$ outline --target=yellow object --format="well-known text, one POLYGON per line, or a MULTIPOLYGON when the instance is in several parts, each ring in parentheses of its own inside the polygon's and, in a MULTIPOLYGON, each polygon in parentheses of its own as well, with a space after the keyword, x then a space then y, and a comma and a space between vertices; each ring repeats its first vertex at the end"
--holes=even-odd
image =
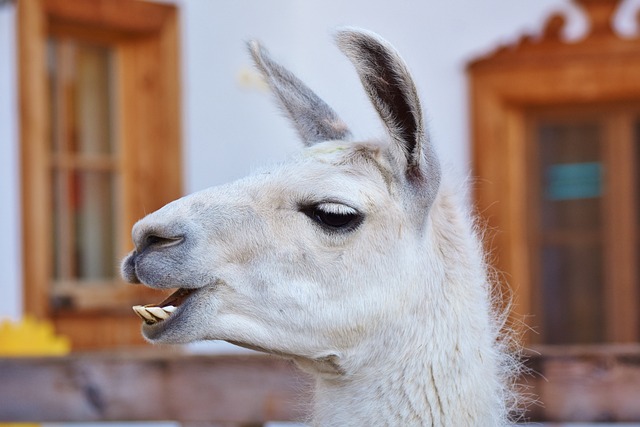
MULTIPOLYGON (((19 322, 14 322, 7 320, 0 321, 0 357, 56 356, 64 355, 69 353, 71 349, 70 341, 65 337, 55 335, 54 328, 50 323, 43 321, 38 321, 29 317, 27 317, 19 322)), ((0 427, 40 427, 40 424, 28 423, 0 423, 0 427)))
POLYGON ((30 317, 26 317, 19 322, 14 322, 7 320, 0 321, 0 357, 48 356, 59 356, 68 354, 72 348, 69 341, 66 337, 60 336, 56 336, 52 324, 44 321, 38 321, 30 317))

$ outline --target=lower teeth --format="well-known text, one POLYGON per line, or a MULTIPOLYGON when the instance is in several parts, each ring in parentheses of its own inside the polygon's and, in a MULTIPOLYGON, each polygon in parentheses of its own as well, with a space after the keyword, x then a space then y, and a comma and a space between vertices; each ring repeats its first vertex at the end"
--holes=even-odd
POLYGON ((164 307, 152 306, 145 306, 137 305, 132 307, 133 311, 143 320, 148 324, 154 324, 166 319, 176 310, 176 306, 169 305, 164 307))

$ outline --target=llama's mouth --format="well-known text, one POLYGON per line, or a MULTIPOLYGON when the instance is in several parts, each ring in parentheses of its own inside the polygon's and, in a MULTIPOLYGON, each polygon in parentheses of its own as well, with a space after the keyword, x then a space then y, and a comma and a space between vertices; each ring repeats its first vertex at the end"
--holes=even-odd
POLYGON ((180 288, 159 304, 137 305, 132 307, 133 311, 148 325, 152 325, 163 321, 169 318, 177 309, 196 289, 190 289, 180 288))

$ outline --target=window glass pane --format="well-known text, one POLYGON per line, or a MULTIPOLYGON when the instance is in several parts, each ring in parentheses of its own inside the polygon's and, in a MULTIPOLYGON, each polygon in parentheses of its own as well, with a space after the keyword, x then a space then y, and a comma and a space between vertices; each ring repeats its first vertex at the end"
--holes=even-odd
POLYGON ((69 173, 63 172, 54 172, 52 177, 53 187, 52 195, 53 217, 53 253, 54 257, 53 270, 53 278, 58 279, 69 280, 75 277, 77 268, 75 266, 76 257, 71 255, 75 253, 74 222, 73 212, 75 204, 73 200, 75 194, 73 182, 69 173))
POLYGON ((114 180, 110 173, 102 172, 56 172, 53 179, 54 187, 54 278, 60 280, 99 280, 114 277, 117 256, 115 252, 113 237, 115 233, 114 202, 114 180))
POLYGON ((113 152, 113 139, 111 135, 111 109, 110 90, 111 86, 110 77, 110 70, 111 50, 105 47, 80 44, 77 47, 76 71, 77 89, 76 95, 75 114, 77 118, 77 143, 76 150, 83 154, 107 154, 113 152))
POLYGON ((544 326, 542 337, 545 343, 555 344, 600 342, 604 340, 603 267, 602 232, 602 203, 604 171, 601 159, 601 126, 596 122, 558 121, 540 122, 536 130, 538 148, 540 187, 539 200, 539 273, 542 322, 544 326))
POLYGON ((603 289, 602 284, 603 280, 601 264, 602 256, 602 248, 598 245, 545 245, 542 250, 542 278, 544 302, 544 328, 543 335, 547 344, 593 343, 604 341, 604 328, 603 289))
POLYGON ((114 152, 114 142, 112 136, 112 71, 113 54, 109 47, 89 44, 67 39, 61 40, 51 39, 48 43, 48 62, 50 89, 52 100, 52 145, 55 153, 75 153, 85 155, 110 154, 114 152))
POLYGON ((117 257, 114 240, 116 219, 114 215, 116 198, 117 162, 113 129, 114 103, 111 95, 114 89, 112 73, 113 52, 109 47, 90 44, 69 39, 49 39, 48 44, 48 65, 50 93, 52 167, 53 243, 53 278, 57 281, 85 283, 114 278, 116 274, 115 267, 117 257))
POLYGON ((539 154, 542 171, 542 225, 545 230, 593 230, 600 228, 601 220, 600 197, 602 193, 602 182, 603 170, 600 162, 599 141, 599 129, 596 123, 564 124, 541 124, 539 131, 539 154))

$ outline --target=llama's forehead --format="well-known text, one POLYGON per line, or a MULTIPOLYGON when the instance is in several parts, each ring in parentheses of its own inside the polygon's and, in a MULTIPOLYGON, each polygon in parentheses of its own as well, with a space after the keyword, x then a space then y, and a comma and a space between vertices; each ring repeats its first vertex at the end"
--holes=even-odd
POLYGON ((376 143, 359 143, 336 141, 330 141, 306 148, 289 162, 283 164, 274 170, 264 172, 268 175, 267 181, 276 188, 286 187, 295 192, 308 193, 317 193, 318 198, 324 194, 328 197, 343 195, 348 198, 355 198, 362 197, 370 199, 379 199, 387 197, 391 191, 389 179, 390 171, 381 149, 376 143))
POLYGON ((338 140, 336 141, 327 141, 313 145, 304 149, 302 153, 303 156, 313 158, 321 162, 337 165, 342 164, 349 161, 354 162, 358 160, 368 160, 382 162, 383 158, 382 153, 386 151, 389 146, 388 142, 375 140, 355 142, 338 140))
POLYGON ((283 163, 264 167, 252 174, 235 182, 201 191, 185 198, 183 208, 192 212, 217 206, 218 208, 247 206, 256 209, 261 206, 266 209, 293 208, 297 205, 317 203, 326 201, 341 202, 364 211, 369 211, 376 206, 383 207, 390 203, 392 190, 387 178, 383 159, 379 161, 375 158, 380 155, 375 147, 365 147, 351 143, 329 142, 306 148, 283 163))
POLYGON ((215 200, 224 204, 240 205, 262 203, 278 205, 309 202, 335 201, 353 205, 353 207, 365 209, 373 205, 382 203, 390 197, 390 187, 379 164, 372 158, 378 155, 376 149, 366 149, 348 142, 328 142, 306 148, 290 158, 286 162, 261 168, 245 178, 223 186, 211 188, 202 195, 204 199, 215 200))

